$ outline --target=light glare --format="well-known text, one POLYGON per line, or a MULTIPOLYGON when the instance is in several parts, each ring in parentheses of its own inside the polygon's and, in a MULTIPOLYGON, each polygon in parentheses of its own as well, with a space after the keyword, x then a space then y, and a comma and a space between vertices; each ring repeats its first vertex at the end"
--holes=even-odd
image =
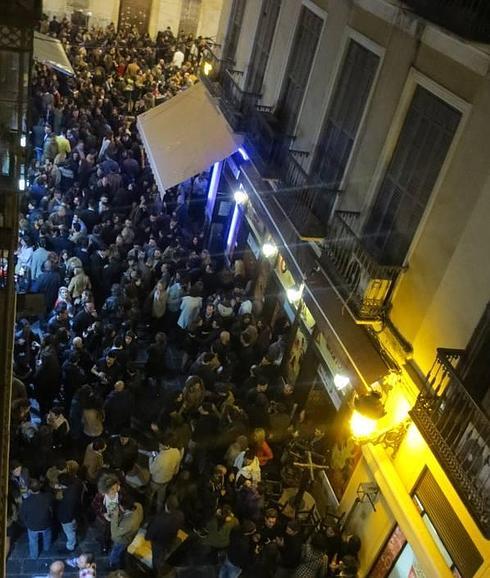
POLYGON ((295 303, 297 302, 301 299, 302 295, 302 289, 290 288, 286 291, 288 299, 291 303, 295 303))
POLYGON ((263 255, 267 258, 269 258, 273 257, 277 255, 278 250, 275 244, 271 243, 265 243, 262 248, 263 255))
POLYGON ((350 383, 350 381, 349 377, 340 374, 336 374, 334 377, 334 383, 336 387, 338 390, 342 390, 346 388, 350 383))
POLYGON ((376 427, 376 420, 366 417, 361 414, 356 410, 354 410, 352 415, 350 424, 353 435, 358 438, 368 437, 375 431, 376 427))
POLYGON ((234 192, 234 201, 238 204, 244 204, 248 201, 248 196, 246 192, 241 190, 238 190, 234 192))

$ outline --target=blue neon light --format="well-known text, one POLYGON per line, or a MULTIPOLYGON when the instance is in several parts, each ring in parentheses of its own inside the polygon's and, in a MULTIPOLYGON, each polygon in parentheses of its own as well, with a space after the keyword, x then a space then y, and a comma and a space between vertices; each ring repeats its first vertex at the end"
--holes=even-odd
POLYGON ((216 162, 213 166, 212 173, 209 186, 207 198, 206 209, 206 214, 209 220, 211 220, 218 189, 221 162, 216 162))
POLYGON ((236 232, 238 224, 240 211, 239 205, 235 204, 234 210, 231 222, 227 240, 227 250, 230 250, 236 236, 236 232))
POLYGON ((250 158, 244 147, 239 147, 238 151, 244 161, 249 161, 250 159, 250 158))

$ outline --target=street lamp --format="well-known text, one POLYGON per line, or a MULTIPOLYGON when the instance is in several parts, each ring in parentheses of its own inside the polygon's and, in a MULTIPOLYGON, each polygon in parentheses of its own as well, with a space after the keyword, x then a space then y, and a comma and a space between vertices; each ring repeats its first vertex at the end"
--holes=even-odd
POLYGON ((298 302, 299 302, 302 297, 303 294, 304 284, 301 284, 299 288, 292 287, 287 289, 286 293, 289 301, 294 304, 298 302))
POLYGON ((278 252, 277 246, 273 243, 268 242, 263 244, 262 251, 263 255, 267 258, 272 258, 276 256, 278 252))
POLYGON ((356 397, 354 401, 354 408, 351 419, 351 428, 353 433, 356 438, 365 438, 371 435, 375 432, 378 420, 382 418, 385 414, 384 406, 381 400, 381 393, 372 391, 367 394, 356 397))
MULTIPOLYGON (((399 391, 392 391, 383 401, 381 392, 372 390, 368 393, 356 396, 350 422, 352 434, 358 443, 371 443, 375 445, 381 445, 392 450, 392 456, 395 455, 411 422, 408 416, 409 404, 399 391)), ((390 387, 388 383, 384 387, 390 387)))
POLYGON ((242 205, 244 205, 248 200, 248 196, 246 192, 243 190, 239 189, 234 192, 234 200, 237 204, 242 205))
POLYGON ((350 378, 344 375, 339 374, 335 374, 334 379, 334 383, 335 385, 338 390, 344 390, 350 383, 350 378))

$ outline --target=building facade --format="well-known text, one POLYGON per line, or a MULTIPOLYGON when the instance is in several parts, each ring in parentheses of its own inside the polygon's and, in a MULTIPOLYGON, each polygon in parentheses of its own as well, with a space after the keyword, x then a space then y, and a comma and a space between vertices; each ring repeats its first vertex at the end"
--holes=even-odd
POLYGON ((382 0, 228 0, 224 3, 217 38, 221 48, 211 56, 205 80, 232 126, 245 137, 244 151, 215 166, 214 188, 209 194, 224 220, 220 232, 229 261, 240 253, 255 275, 255 297, 271 320, 284 313, 294 328, 284 368, 303 393, 307 409, 319 412, 331 426, 334 451, 326 485, 328 503, 345 515, 345 524, 363 539, 361 575, 375 578, 415 576, 481 578, 490 575, 490 356, 490 271, 486 257, 490 243, 490 176, 486 143, 490 121, 490 60, 489 7, 483 2, 465 3, 382 0), (382 390, 387 415, 382 435, 352 439, 346 426, 352 394, 360 396, 374 387, 382 390))
POLYGON ((154 37, 159 30, 164 30, 170 26, 175 34, 181 31, 210 38, 214 40, 217 34, 223 0, 76 0, 44 0, 43 5, 43 11, 50 16, 54 15, 58 18, 69 17, 75 12, 79 12, 88 17, 88 25, 106 26, 112 22, 118 25, 121 20, 133 22, 154 37))

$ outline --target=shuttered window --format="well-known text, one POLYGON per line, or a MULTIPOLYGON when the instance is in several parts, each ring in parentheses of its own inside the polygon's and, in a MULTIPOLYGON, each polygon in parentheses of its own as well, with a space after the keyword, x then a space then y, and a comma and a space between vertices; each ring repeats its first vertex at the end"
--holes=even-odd
POLYGON ((292 136, 303 100, 318 44, 323 23, 322 19, 303 5, 301 12, 294 39, 283 84, 281 97, 277 115, 280 120, 285 134, 292 136))
POLYGON ((281 5, 281 0, 263 0, 261 13, 255 38, 251 61, 246 83, 247 91, 257 94, 261 92, 263 81, 273 39, 276 26, 281 5))
POLYGON ((246 4, 246 0, 233 0, 233 3, 224 47, 223 56, 225 63, 225 65, 230 66, 234 63, 244 15, 246 4))
POLYGON ((447 154, 460 120, 462 113, 420 85, 416 89, 391 160, 380 187, 366 227, 366 240, 383 263, 398 265, 402 264, 422 216, 447 154))
POLYGON ((446 497, 431 472, 426 468, 423 472, 416 486, 414 493, 415 501, 420 503, 423 509, 423 514, 428 516, 430 524, 434 529, 445 548, 459 574, 465 578, 472 578, 483 562, 483 558, 446 497))
POLYGON ((317 151, 313 172, 322 183, 326 183, 329 187, 336 188, 340 186, 360 125, 363 114, 367 104, 376 73, 379 61, 378 56, 357 42, 350 40, 345 58, 325 121, 317 151))

